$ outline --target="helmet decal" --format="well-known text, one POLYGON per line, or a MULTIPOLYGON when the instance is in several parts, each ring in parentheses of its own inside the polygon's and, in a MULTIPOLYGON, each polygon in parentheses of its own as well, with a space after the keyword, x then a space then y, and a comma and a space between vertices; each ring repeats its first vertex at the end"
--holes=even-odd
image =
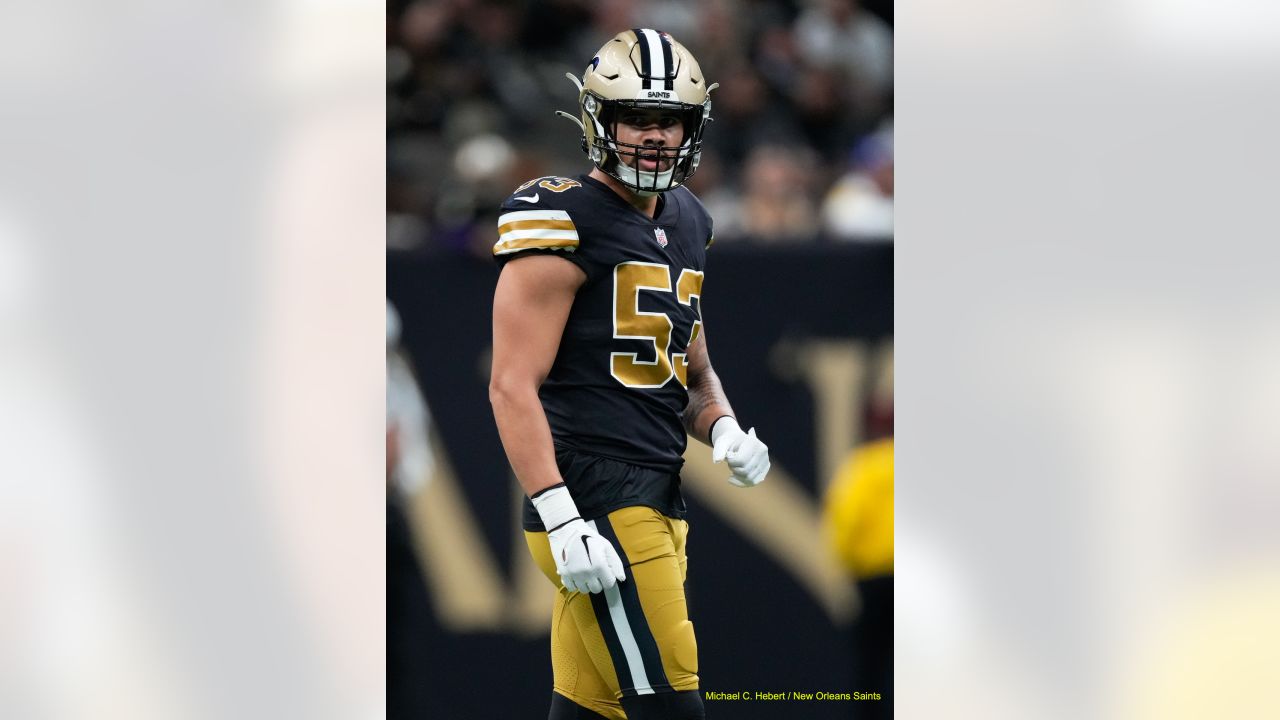
POLYGON ((643 80, 643 88, 647 90, 654 89, 674 91, 675 66, 673 62, 671 45, 668 39, 669 35, 648 29, 632 29, 640 48, 641 66, 638 70, 643 80))

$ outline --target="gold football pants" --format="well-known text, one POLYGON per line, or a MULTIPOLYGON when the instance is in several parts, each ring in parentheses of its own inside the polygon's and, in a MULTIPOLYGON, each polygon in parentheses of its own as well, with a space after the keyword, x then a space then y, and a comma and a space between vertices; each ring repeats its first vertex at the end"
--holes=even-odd
POLYGON ((697 652, 693 626, 688 617, 684 586, 687 569, 686 546, 687 522, 668 518, 650 507, 636 506, 617 510, 590 522, 615 547, 625 566, 627 580, 602 593, 591 594, 566 591, 557 572, 546 532, 526 532, 526 541, 537 565, 557 589, 551 629, 551 650, 555 691, 584 707, 614 720, 626 720, 619 699, 625 696, 698 689, 697 652))

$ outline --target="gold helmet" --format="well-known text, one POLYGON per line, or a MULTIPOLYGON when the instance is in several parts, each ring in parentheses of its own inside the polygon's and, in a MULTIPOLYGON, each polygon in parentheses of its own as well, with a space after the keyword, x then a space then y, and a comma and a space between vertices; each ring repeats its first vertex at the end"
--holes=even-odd
POLYGON ((648 196, 675 189, 693 175, 699 163, 703 130, 710 119, 710 93, 717 85, 708 86, 696 60, 688 50, 667 33, 649 29, 634 29, 618 33, 600 49, 587 68, 581 80, 567 73, 579 90, 580 120, 567 113, 557 113, 578 123, 583 130, 582 147, 595 165, 638 194, 648 196), (678 116, 684 130, 680 147, 658 150, 660 158, 673 161, 667 170, 642 171, 635 160, 642 150, 652 156, 654 148, 618 141, 615 132, 620 110, 628 108, 656 110, 678 116))

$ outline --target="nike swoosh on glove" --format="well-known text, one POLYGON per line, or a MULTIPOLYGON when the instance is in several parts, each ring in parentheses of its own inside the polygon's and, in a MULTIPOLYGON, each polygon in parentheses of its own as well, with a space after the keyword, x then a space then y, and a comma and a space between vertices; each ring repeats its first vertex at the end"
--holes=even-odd
POLYGON ((612 544, 582 519, 567 488, 562 483, 534 494, 531 499, 548 531, 548 537, 554 561, 565 588, 571 592, 599 593, 626 579, 622 561, 612 544))
POLYGON ((771 466, 768 453, 768 447, 756 437, 754 427, 744 433, 734 417, 724 416, 714 423, 711 434, 714 463, 727 462, 732 474, 728 479, 729 483, 739 487, 752 487, 764 481, 771 466))
POLYGON ((579 517, 549 534, 551 549, 556 561, 557 570, 566 589, 573 592, 599 593, 626 579, 622 561, 610 542, 579 517))

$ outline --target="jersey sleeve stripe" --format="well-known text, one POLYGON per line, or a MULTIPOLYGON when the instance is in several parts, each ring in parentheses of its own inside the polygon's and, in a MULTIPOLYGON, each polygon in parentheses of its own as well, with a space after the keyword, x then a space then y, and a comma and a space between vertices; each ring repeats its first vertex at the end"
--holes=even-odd
POLYGON ((531 210, 527 211, 515 211, 506 213, 500 216, 497 223, 500 227, 512 222, 522 221, 543 220, 563 221, 572 222, 571 218, 567 212, 562 210, 531 210))
POLYGON ((530 249, 542 249, 563 250, 567 252, 573 252, 578 246, 577 239, 525 239, 499 243, 495 245, 493 251, 493 255, 502 255, 530 249))
POLYGON ((511 231, 535 229, 554 229, 575 231, 575 227, 572 221, 564 220, 521 220, 503 224, 499 226, 499 233, 504 235, 511 231))
POLYGON ((572 252, 578 247, 579 239, 575 226, 567 212, 563 210, 529 210, 508 212, 499 217, 498 227, 500 238, 493 248, 493 255, 500 255, 530 249, 551 249, 572 252))
POLYGON ((576 244, 579 240, 577 232, 571 230, 551 229, 530 229, 526 230, 513 230, 502 234, 497 244, 501 245, 512 241, 523 240, 536 240, 540 239, 553 240, 569 240, 576 244))

